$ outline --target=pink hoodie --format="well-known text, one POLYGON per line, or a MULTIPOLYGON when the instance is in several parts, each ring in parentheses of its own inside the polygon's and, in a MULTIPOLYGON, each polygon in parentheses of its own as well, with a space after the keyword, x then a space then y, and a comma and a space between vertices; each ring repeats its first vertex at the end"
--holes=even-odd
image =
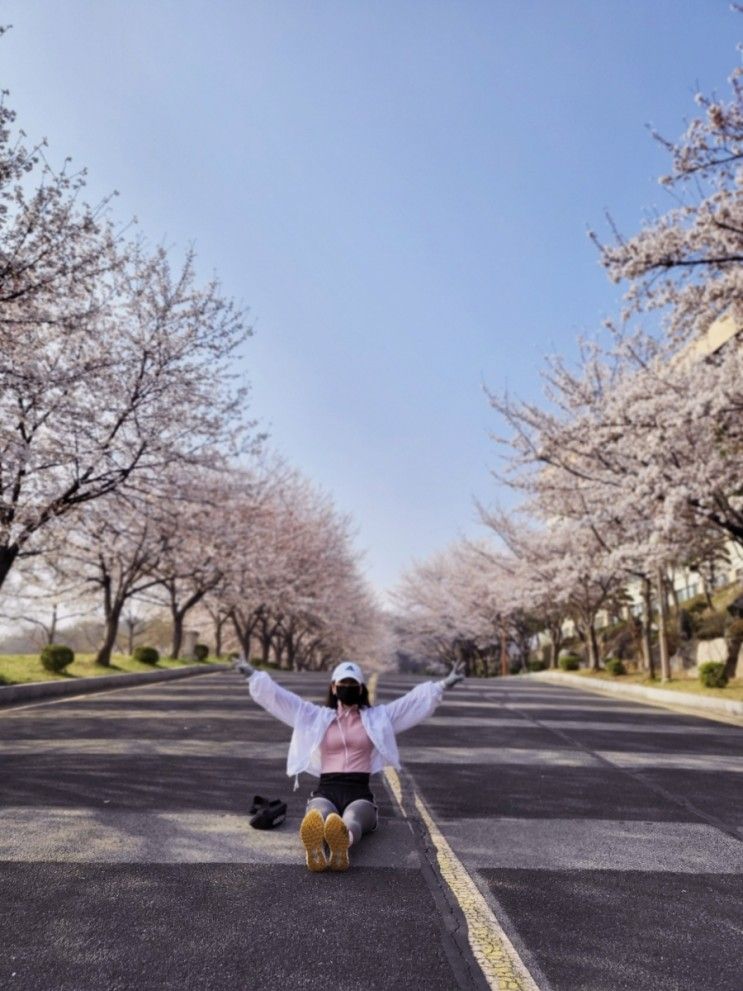
POLYGON ((320 748, 322 773, 370 772, 371 768, 373 745, 364 727, 358 706, 345 706, 340 702, 336 711, 336 718, 329 726, 321 742, 320 748))

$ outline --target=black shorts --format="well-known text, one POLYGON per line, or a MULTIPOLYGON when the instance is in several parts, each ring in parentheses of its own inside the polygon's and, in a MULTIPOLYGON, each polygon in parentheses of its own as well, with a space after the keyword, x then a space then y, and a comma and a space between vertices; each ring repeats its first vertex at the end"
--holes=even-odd
POLYGON ((361 799, 368 801, 376 805, 373 794, 369 787, 369 773, 353 772, 354 773, 325 773, 320 776, 319 786, 311 794, 311 798, 323 797, 327 799, 334 804, 341 816, 351 802, 361 799))

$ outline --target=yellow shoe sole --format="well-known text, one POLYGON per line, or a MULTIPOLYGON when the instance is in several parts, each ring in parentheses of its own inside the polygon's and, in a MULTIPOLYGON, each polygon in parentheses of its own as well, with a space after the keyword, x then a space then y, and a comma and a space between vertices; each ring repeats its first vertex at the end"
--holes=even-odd
POLYGON ((324 828, 324 837, 330 849, 329 866, 331 870, 344 871, 348 869, 350 864, 348 851, 350 844, 350 840, 348 828, 340 816, 332 812, 325 821, 324 828))
POLYGON ((300 826, 300 837, 306 852, 306 863, 309 870, 313 872, 321 872, 327 870, 328 864, 323 846, 324 838, 324 822, 322 816, 318 810, 312 809, 305 815, 300 826))

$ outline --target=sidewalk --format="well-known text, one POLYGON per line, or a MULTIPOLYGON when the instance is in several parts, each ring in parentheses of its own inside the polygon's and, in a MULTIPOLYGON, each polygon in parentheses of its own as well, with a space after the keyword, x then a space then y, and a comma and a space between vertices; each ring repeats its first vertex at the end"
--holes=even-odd
POLYGON ((528 678, 618 697, 695 712, 702 716, 720 716, 743 722, 743 702, 709 697, 700 697, 691 693, 680 692, 630 684, 622 684, 619 678, 616 682, 594 679, 590 679, 564 672, 551 671, 529 673, 528 678))

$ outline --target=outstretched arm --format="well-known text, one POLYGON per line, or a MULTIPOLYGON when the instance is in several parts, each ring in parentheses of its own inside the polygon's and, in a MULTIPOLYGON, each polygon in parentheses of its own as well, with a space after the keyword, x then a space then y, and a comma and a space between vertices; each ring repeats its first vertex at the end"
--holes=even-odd
POLYGON ((459 682, 465 680, 465 675, 463 672, 463 661, 458 661, 453 665, 451 670, 445 679, 443 679, 443 684, 446 689, 455 687, 459 682))
POLYGON ((293 728, 301 711, 306 708, 312 708, 314 704, 305 700, 274 682, 268 673, 264 671, 258 671, 252 667, 243 655, 234 664, 235 669, 247 678, 249 690, 252 697, 256 702, 277 718, 293 728))
POLYGON ((399 733, 411 728, 431 715, 441 701, 445 689, 453 687, 460 681, 464 679, 460 663, 454 665, 448 676, 442 680, 420 684, 400 698, 393 701, 385 706, 395 732, 399 733))
POLYGON ((235 670, 243 674, 248 679, 254 674, 256 670, 248 661, 244 653, 241 653, 235 661, 233 666, 235 670))

